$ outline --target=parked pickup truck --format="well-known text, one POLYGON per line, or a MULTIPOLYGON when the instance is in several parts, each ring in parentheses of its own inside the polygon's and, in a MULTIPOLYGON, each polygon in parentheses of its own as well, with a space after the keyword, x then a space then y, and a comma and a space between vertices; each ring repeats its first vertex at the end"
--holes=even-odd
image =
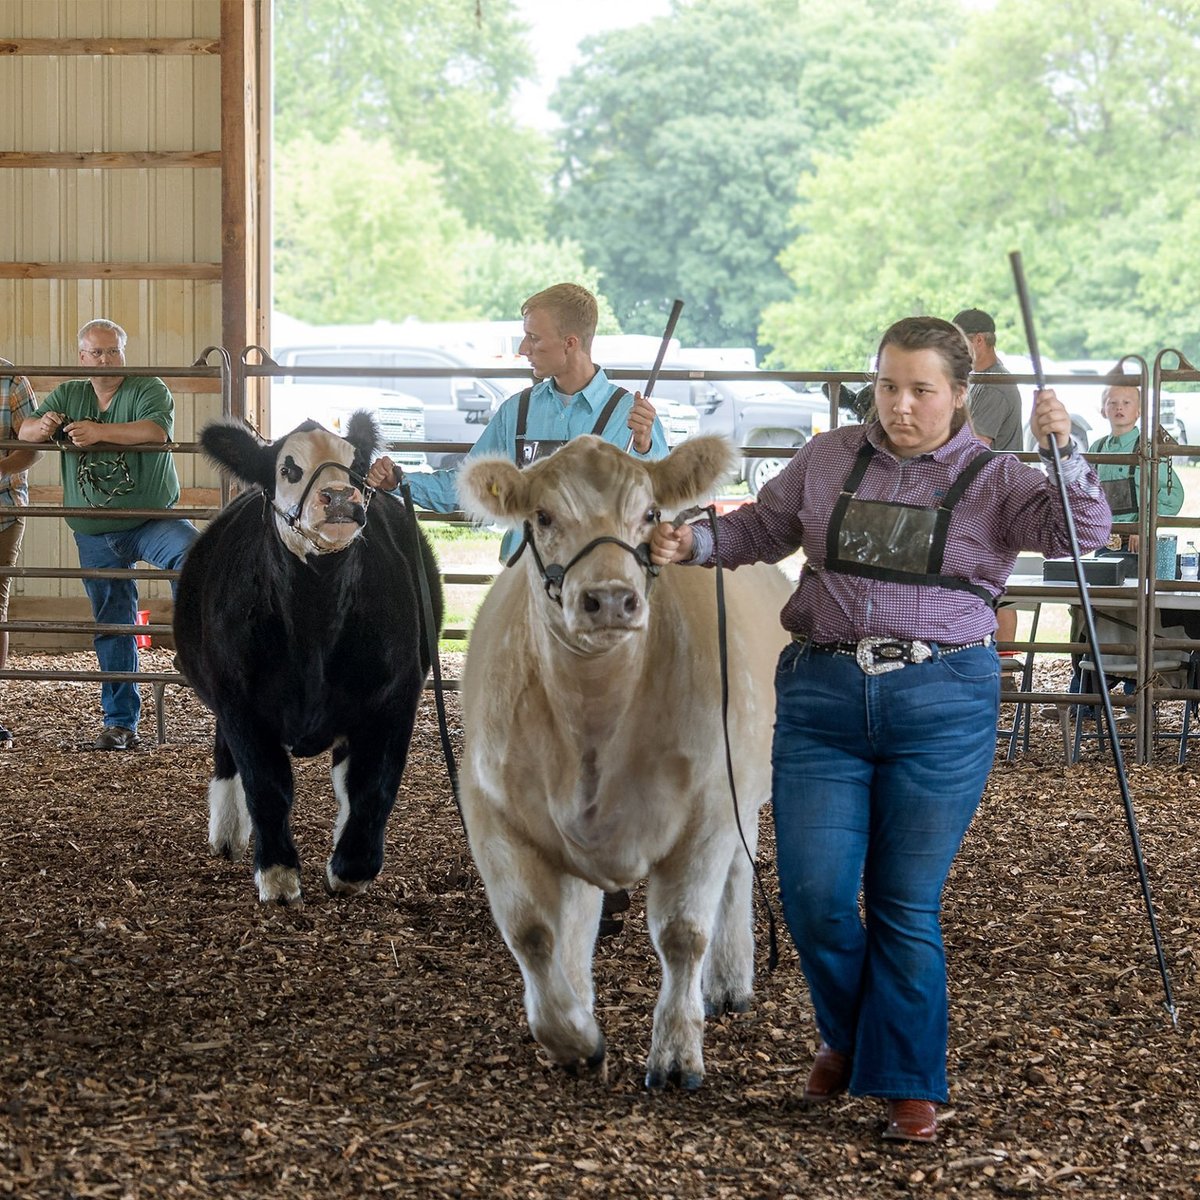
MULTIPOLYGON (((474 374, 463 356, 436 347, 397 345, 382 341, 372 328, 349 327, 339 334, 334 326, 315 329, 309 342, 302 345, 278 348, 273 358, 282 366, 305 368, 411 368, 455 370, 454 376, 404 376, 388 373, 371 376, 296 376, 296 382, 400 391, 423 406, 425 434, 430 442, 473 444, 506 395, 500 384, 474 374)), ((466 455, 464 451, 431 451, 426 456, 431 467, 457 467, 466 455)))
POLYGON ((424 405, 418 397, 391 389, 350 386, 343 384, 301 383, 273 380, 270 390, 268 435, 273 439, 281 437, 309 418, 342 436, 351 414, 360 410, 370 411, 376 418, 389 455, 406 470, 421 469, 428 465, 424 452, 409 449, 407 444, 424 442, 426 438, 424 405))
MULTIPOLYGON (((748 369, 744 379, 729 381, 710 381, 699 379, 657 379, 652 396, 657 403, 667 399, 687 403, 699 413, 699 432, 724 434, 738 447, 777 447, 788 452, 767 457, 747 456, 741 460, 739 475, 756 497, 761 486, 784 468, 793 451, 806 443, 819 430, 829 425, 829 403, 819 392, 809 395, 797 392, 781 381, 756 379, 754 370, 748 369)), ((650 368, 645 364, 604 364, 609 376, 631 390, 644 388, 650 368)), ((669 359, 664 365, 663 371, 693 370, 699 372, 712 368, 669 359)))
MULTIPOLYGON (((378 340, 379 334, 371 328, 348 327, 339 334, 334 326, 314 330, 308 344, 279 348, 273 357, 282 366, 310 368, 440 368, 456 370, 454 376, 300 376, 304 383, 401 390, 424 407, 424 426, 429 441, 473 445, 507 395, 521 391, 527 381, 509 378, 493 379, 485 377, 486 365, 473 364, 463 352, 445 347, 398 345, 378 340)), ((666 396, 655 399, 669 448, 697 432, 701 422, 693 405, 674 403, 666 396)), ((466 456, 464 451, 431 451, 426 456, 432 468, 456 468, 466 456)))

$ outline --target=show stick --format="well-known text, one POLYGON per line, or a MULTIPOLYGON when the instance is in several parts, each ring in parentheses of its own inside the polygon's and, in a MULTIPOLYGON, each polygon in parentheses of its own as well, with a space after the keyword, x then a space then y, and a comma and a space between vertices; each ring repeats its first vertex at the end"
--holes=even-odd
MULTIPOLYGON (((1133 852, 1165 994, 1165 1005, 1174 1026, 1178 1029, 1178 1019, 1162 942, 1157 923, 1131 795, 1103 664, 1086 577, 1066 485, 1061 472, 1061 457, 1056 436, 1051 436, 1049 441, 1084 621, 1111 747, 1133 852)), ((1031 305, 1019 251, 1012 251, 1010 259, 1022 314, 1029 353, 1039 394, 1045 388, 1045 380, 1034 325, 1031 305)))
MULTIPOLYGON (((683 304, 682 299, 675 299, 672 306, 654 364, 643 393, 643 398, 649 399, 661 368, 671 341, 683 304)), ((632 450, 635 434, 631 431, 625 449, 628 454, 632 450)))

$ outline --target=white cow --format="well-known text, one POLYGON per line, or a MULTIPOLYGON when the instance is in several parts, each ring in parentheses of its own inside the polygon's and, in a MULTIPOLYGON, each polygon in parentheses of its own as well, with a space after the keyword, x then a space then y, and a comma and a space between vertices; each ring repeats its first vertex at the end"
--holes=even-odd
MULTIPOLYGON (((584 435, 525 471, 498 457, 469 460, 459 475, 460 498, 475 516, 526 527, 527 542, 520 560, 502 572, 480 608, 462 680, 466 747, 462 776, 462 804, 470 842, 497 923, 524 976, 526 1010, 533 1035, 557 1063, 600 1067, 606 1042, 593 1014, 592 958, 603 892, 627 888, 646 878, 647 923, 663 968, 645 1084, 700 1086, 704 1014, 747 1009, 753 986, 752 874, 737 832, 726 770, 722 730, 714 572, 670 565, 656 579, 648 570, 647 541, 662 509, 673 510, 708 492, 730 467, 733 448, 719 437, 692 438, 660 462, 641 462, 596 437, 584 435)), ((729 722, 742 824, 752 852, 756 844, 758 810, 769 794, 774 665, 785 639, 778 617, 791 587, 775 567, 757 566, 725 574, 730 678, 729 722)))

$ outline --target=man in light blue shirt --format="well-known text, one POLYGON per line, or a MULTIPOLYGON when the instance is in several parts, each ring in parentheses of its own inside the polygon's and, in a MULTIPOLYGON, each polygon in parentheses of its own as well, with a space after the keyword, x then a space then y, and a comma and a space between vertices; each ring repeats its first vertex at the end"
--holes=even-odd
MULTIPOLYGON (((530 361, 535 385, 505 400, 468 454, 503 453, 524 467, 580 434, 594 433, 624 449, 632 438, 631 454, 646 459, 660 459, 668 453, 665 435, 652 404, 637 393, 632 396, 608 380, 603 370, 592 362, 590 354, 598 313, 595 297, 580 285, 561 283, 530 296, 521 307, 525 333, 518 352, 530 361)), ((459 507, 455 469, 444 469, 429 473, 404 473, 385 455, 374 462, 366 478, 370 486, 395 491, 404 477, 418 506, 440 512, 454 511, 459 507)), ((521 541, 519 531, 510 530, 503 539, 500 556, 506 562, 521 541)))

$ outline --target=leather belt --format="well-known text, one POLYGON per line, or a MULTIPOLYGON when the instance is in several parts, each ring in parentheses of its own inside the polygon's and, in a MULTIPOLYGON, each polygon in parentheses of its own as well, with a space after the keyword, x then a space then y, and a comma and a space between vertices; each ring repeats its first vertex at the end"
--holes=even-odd
POLYGON ((845 655, 854 658, 861 669, 868 675, 877 675, 968 649, 989 646, 994 640, 991 634, 971 643, 953 645, 880 636, 865 637, 856 642, 815 643, 803 634, 791 633, 793 641, 816 653, 845 655))

